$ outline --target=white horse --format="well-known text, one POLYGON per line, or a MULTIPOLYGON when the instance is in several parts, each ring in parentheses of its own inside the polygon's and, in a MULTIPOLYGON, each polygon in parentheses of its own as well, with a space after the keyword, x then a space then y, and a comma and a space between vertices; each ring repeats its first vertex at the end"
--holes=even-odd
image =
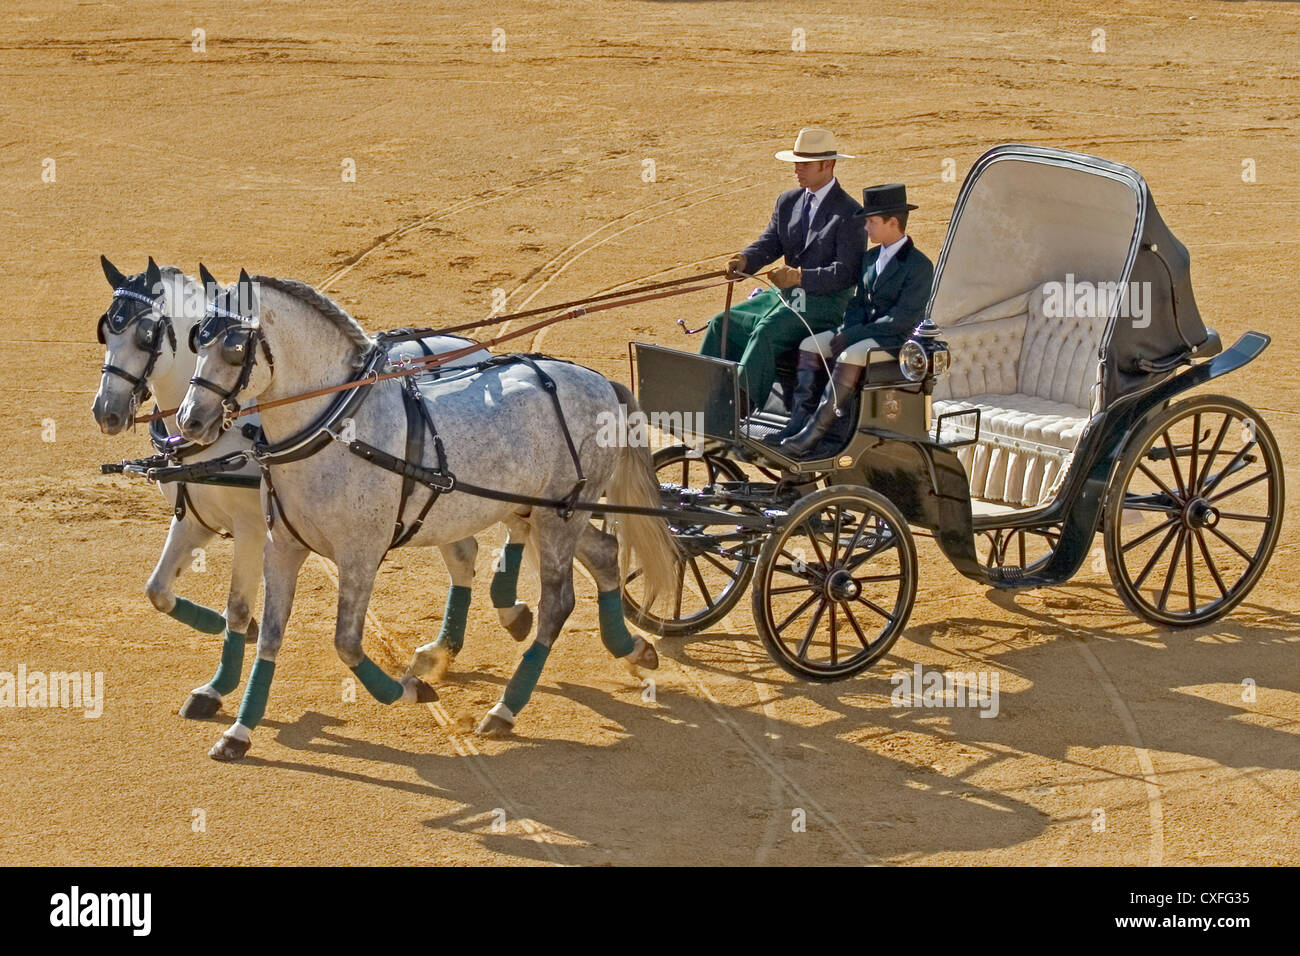
MULTIPOLYGON (((174 512, 164 549, 145 589, 154 608, 204 633, 226 633, 220 664, 211 681, 193 690, 179 712, 184 718, 207 719, 219 711, 224 696, 235 689, 241 678, 245 643, 257 641, 257 624, 252 611, 261 574, 266 525, 257 484, 260 474, 252 460, 239 474, 253 480, 243 487, 201 482, 161 482, 160 488, 174 512), (173 590, 184 568, 218 533, 234 538, 231 584, 224 614, 177 596, 173 590)), ((151 258, 145 272, 127 277, 102 256, 103 271, 115 294, 109 308, 99 320, 98 331, 106 350, 101 380, 91 411, 103 433, 114 436, 130 425, 150 390, 163 408, 176 408, 184 397, 197 362, 193 337, 203 316, 204 288, 175 267, 158 267, 151 258)), ((440 633, 428 652, 437 667, 445 667, 462 647, 478 548, 477 540, 468 538, 441 546, 451 581, 440 633)), ((209 446, 182 441, 171 418, 156 421, 150 431, 156 450, 188 466, 250 449, 261 427, 257 416, 246 416, 237 427, 224 429, 209 446)), ((526 527, 519 522, 511 531, 492 581, 491 594, 502 624, 516 641, 523 641, 531 630, 532 614, 527 605, 516 601, 516 586, 526 527)), ((394 345, 389 354, 395 359, 450 351, 473 343, 455 336, 435 336, 394 345)), ((448 365, 472 365, 492 356, 480 348, 448 365)))
POLYGON ((334 648, 373 697, 384 703, 429 701, 437 696, 418 676, 427 664, 423 647, 401 681, 386 674, 362 651, 364 620, 378 567, 386 552, 404 478, 414 464, 425 487, 443 486, 407 503, 408 512, 428 507, 426 519, 411 545, 439 545, 463 539, 501 521, 525 518, 537 553, 541 587, 535 640, 525 651, 501 698, 478 725, 479 734, 507 734, 532 693, 552 645, 574 605, 573 558, 581 560, 598 583, 601 638, 612 654, 646 666, 657 666, 652 644, 629 634, 622 615, 620 558, 635 550, 650 594, 668 592, 676 578, 676 554, 664 520, 646 515, 611 513, 612 536, 595 528, 587 514, 555 503, 594 503, 605 493, 610 503, 651 509, 659 505, 658 485, 647 448, 601 438, 602 424, 619 420, 619 403, 637 408, 627 389, 584 367, 549 359, 508 363, 446 377, 408 393, 407 378, 377 379, 388 366, 375 341, 342 309, 305 283, 242 275, 211 304, 198 336, 197 370, 176 417, 183 436, 193 441, 211 441, 240 401, 256 400, 269 445, 259 449, 264 491, 274 516, 265 551, 265 598, 257 654, 237 720, 209 752, 215 759, 236 759, 246 754, 264 709, 300 568, 312 550, 335 563, 340 578, 334 648), (403 462, 408 444, 408 411, 430 435, 418 462, 403 462), (358 387, 275 405, 279 401, 347 383, 358 387))

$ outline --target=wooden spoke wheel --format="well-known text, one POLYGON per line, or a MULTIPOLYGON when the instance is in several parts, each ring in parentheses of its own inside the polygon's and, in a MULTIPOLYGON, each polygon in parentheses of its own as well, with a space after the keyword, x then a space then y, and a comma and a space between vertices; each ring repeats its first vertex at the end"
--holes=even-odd
POLYGON ((1111 485, 1104 518, 1104 537, 1108 571, 1125 604, 1148 621, 1174 626, 1192 626, 1218 619, 1242 601, 1263 574, 1275 546, 1283 517, 1284 494, 1281 456, 1270 430, 1250 407, 1232 398, 1209 395, 1192 398, 1162 410, 1130 441, 1111 485))
POLYGON ((758 631, 774 661, 793 675, 813 681, 828 682, 855 676, 887 653, 904 627, 913 607, 917 584, 917 555, 911 532, 897 508, 882 495, 864 487, 838 484, 803 497, 792 507, 783 529, 767 538, 760 553, 753 592, 753 614, 758 631))
MULTIPOLYGON (((636 625, 659 636, 680 636, 700 632, 724 618, 741 598, 753 575, 756 533, 714 525, 706 527, 672 524, 670 529, 682 554, 674 590, 666 596, 661 596, 652 609, 643 609, 644 592, 638 583, 641 573, 640 568, 627 569, 623 589, 625 615, 636 625)), ((685 445, 662 448, 653 457, 659 483, 697 489, 722 481, 746 481, 746 476, 737 462, 706 452, 693 458, 685 445)))

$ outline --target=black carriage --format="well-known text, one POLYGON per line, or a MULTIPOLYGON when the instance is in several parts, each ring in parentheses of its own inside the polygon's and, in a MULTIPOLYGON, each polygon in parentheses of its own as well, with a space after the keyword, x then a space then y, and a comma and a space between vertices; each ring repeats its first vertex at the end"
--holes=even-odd
POLYGON ((786 423, 779 410, 740 416, 735 363, 648 344, 632 345, 639 401, 654 422, 689 441, 656 453, 663 505, 677 515, 724 509, 736 523, 672 523, 683 557, 676 593, 650 611, 642 608, 634 569, 625 584, 625 605, 633 622, 661 636, 697 633, 723 620, 751 584, 754 624, 774 660, 797 677, 827 682, 856 675, 886 654, 909 619, 919 576, 914 534, 930 536, 962 575, 1001 590, 1065 583, 1089 559, 1099 527, 1108 573, 1126 605, 1146 620, 1173 627, 1203 624, 1230 612, 1261 578, 1276 543, 1283 507, 1283 467, 1274 437, 1255 411, 1234 398, 1189 391, 1254 360, 1270 342, 1267 335, 1248 331, 1228 350, 1203 323, 1192 294, 1187 249, 1168 231, 1140 174, 1125 165, 1061 150, 1010 144, 990 150, 974 165, 959 194, 937 268, 927 319, 903 348, 871 356, 856 405, 856 426, 842 448, 816 460, 791 460, 762 440, 786 423))

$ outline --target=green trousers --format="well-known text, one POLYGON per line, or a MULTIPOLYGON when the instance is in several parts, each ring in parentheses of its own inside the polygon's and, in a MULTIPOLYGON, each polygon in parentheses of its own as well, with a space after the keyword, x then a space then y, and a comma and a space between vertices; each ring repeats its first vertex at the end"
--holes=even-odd
POLYGON ((723 313, 712 317, 699 353, 738 361, 741 384, 754 407, 762 407, 775 381, 777 357, 794 348, 809 335, 836 328, 841 321, 855 290, 851 287, 839 293, 822 296, 805 295, 800 289, 786 290, 779 295, 768 289, 732 307, 723 354, 723 313), (803 298, 804 321, 789 307, 790 301, 799 306, 795 294, 803 298))

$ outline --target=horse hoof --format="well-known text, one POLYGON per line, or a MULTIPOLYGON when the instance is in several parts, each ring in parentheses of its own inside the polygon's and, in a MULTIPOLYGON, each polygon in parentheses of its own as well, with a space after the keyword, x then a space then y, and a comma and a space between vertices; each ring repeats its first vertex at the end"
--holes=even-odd
POLYGON ((659 660, 656 649, 652 643, 642 638, 638 638, 639 642, 641 646, 638 653, 634 653, 631 660, 638 666, 651 670, 657 669, 659 665, 659 660))
POLYGON ((405 676, 416 678, 432 684, 439 683, 454 661, 456 654, 455 650, 436 644, 418 649, 407 669, 405 676))
POLYGON ((416 703, 428 703, 438 700, 438 694, 433 688, 415 676, 408 675, 401 680, 404 687, 403 699, 416 703))
POLYGON ((484 737, 505 737, 513 732, 513 723, 508 721, 499 715, 489 712, 480 723, 476 730, 476 735, 484 737))
POLYGON ((245 641, 246 645, 255 645, 258 639, 259 627, 257 620, 253 617, 248 624, 245 636, 245 641))
POLYGON ((182 718, 200 720, 209 719, 218 713, 222 703, 221 698, 195 691, 191 693, 180 709, 179 714, 182 718))
POLYGON ((209 756, 216 760, 226 762, 238 760, 244 757, 252 745, 250 741, 242 741, 224 734, 209 751, 209 756))
POLYGON ((507 631, 516 642, 523 642, 531 632, 533 623, 533 613, 527 604, 520 603, 515 605, 518 612, 513 620, 506 625, 507 631))

